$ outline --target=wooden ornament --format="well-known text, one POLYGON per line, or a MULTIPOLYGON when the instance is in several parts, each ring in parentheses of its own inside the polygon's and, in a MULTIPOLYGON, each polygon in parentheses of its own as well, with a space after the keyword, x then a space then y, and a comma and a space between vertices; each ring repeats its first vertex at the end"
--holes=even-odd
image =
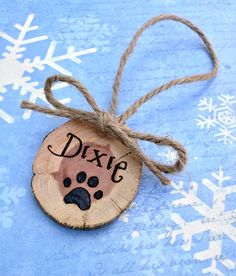
POLYGON ((113 87, 111 104, 108 112, 101 110, 86 87, 78 80, 66 75, 55 75, 48 78, 45 83, 44 89, 46 99, 54 108, 46 107, 23 101, 21 107, 51 115, 69 118, 71 120, 50 133, 45 139, 34 161, 32 187, 36 198, 44 211, 61 224, 74 228, 95 228, 110 222, 129 206, 136 194, 141 176, 142 163, 146 165, 159 179, 165 185, 170 184, 170 180, 166 175, 181 171, 187 162, 187 154, 185 148, 178 142, 167 136, 163 137, 132 130, 125 125, 126 121, 146 102, 159 93, 174 86, 191 82, 210 79, 217 75, 218 67, 218 59, 210 43, 204 33, 196 26, 186 19, 173 15, 164 14, 150 19, 137 31, 121 58, 113 87), (171 20, 182 23, 198 34, 204 43, 212 59, 213 67, 211 71, 203 74, 197 74, 172 80, 152 90, 137 100, 121 115, 116 115, 120 83, 124 67, 140 36, 149 27, 163 20, 171 20), (63 82, 78 89, 82 94, 92 109, 92 112, 67 106, 55 98, 52 93, 52 85, 57 82, 63 82), (151 143, 157 146, 168 146, 176 152, 177 158, 174 164, 170 165, 153 160, 143 152, 136 143, 137 139, 151 143))
POLYGON ((111 221, 127 208, 134 198, 138 188, 141 175, 142 163, 139 159, 135 158, 123 144, 116 140, 98 133, 97 129, 92 124, 76 119, 68 122, 48 134, 37 154, 33 166, 33 173, 32 188, 35 196, 43 210, 54 219, 61 224, 73 228, 95 228, 103 225, 111 221))

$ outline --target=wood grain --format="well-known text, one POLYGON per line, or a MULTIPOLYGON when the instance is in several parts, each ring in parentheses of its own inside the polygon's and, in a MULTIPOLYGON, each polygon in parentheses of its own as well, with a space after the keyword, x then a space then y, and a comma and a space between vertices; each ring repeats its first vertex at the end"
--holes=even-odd
POLYGON ((94 126, 79 120, 71 120, 53 131, 45 138, 42 145, 37 154, 33 164, 33 170, 34 176, 32 182, 32 187, 34 194, 42 209, 56 221, 65 226, 76 228, 95 228, 108 223, 118 216, 127 208, 134 198, 138 189, 142 168, 142 162, 136 159, 123 144, 113 138, 105 137, 97 132, 94 126), (69 204, 65 202, 65 196, 73 191, 84 191, 84 189, 90 194, 90 205, 86 205, 87 210, 81 210, 80 206, 73 202, 69 204), (61 154, 70 137, 69 133, 74 135, 66 150, 62 156, 55 156, 61 154), (82 179, 82 183, 78 182, 80 171, 86 175, 86 179, 82 179), (97 178, 98 183, 96 187, 92 187, 90 179, 97 178), (79 148, 80 143, 76 136, 83 142, 80 151, 75 157, 65 157, 75 155, 79 148), (97 199, 94 195, 97 191, 99 196, 103 194, 102 198, 97 199), (64 182, 66 177, 70 187, 65 187, 64 182), (97 155, 104 154, 98 158, 94 155, 94 150, 97 151, 97 155), (126 161, 128 166, 124 170, 126 161), (51 144, 50 151, 47 147, 51 144))

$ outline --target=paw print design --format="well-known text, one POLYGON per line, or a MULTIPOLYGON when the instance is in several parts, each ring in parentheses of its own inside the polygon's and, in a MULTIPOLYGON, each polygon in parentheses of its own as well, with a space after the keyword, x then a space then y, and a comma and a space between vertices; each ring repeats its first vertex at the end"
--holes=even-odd
MULTIPOLYGON (((73 204, 77 205, 80 210, 85 211, 89 209, 93 203, 99 202, 102 199, 109 195, 113 188, 115 183, 111 181, 112 169, 108 170, 102 163, 103 159, 107 158, 109 156, 113 156, 109 145, 105 146, 99 145, 92 143, 84 143, 83 146, 88 148, 86 153, 86 157, 83 158, 81 154, 78 155, 72 158, 62 157, 61 165, 58 172, 53 173, 54 178, 57 180, 59 187, 60 193, 62 194, 63 200, 65 204, 73 204), (105 155, 100 158, 101 164, 100 164, 95 161, 91 162, 89 160, 94 160, 94 149, 98 150, 105 155)), ((70 157, 78 148, 75 146, 67 153, 70 157)))
MULTIPOLYGON (((73 203, 77 205, 81 210, 87 210, 89 209, 91 204, 91 200, 90 195, 86 188, 80 187, 79 187, 70 191, 64 198, 64 202, 68 204, 69 203, 73 203)), ((99 184, 99 178, 96 176, 90 176, 88 179, 86 172, 82 171, 81 171, 77 174, 76 179, 79 185, 80 184, 84 183, 87 178, 87 185, 90 187, 95 189, 99 184)), ((93 198, 97 200, 101 199, 103 196, 103 192, 102 190, 98 190, 93 194, 93 198)), ((71 177, 66 177, 63 181, 64 186, 68 188, 70 187, 72 182, 70 178, 71 177)))

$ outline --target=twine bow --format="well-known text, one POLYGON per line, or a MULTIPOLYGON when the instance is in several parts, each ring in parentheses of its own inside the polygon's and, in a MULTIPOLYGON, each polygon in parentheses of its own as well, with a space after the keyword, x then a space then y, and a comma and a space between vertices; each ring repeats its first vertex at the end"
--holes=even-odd
POLYGON ((218 68, 218 60, 210 43, 202 31, 186 19, 173 15, 159 15, 153 18, 148 21, 137 31, 121 59, 113 87, 113 92, 111 104, 109 112, 105 112, 99 109, 95 101, 87 89, 80 81, 64 75, 55 75, 50 77, 46 80, 44 89, 47 101, 56 109, 39 106, 29 102, 23 101, 20 107, 54 115, 74 119, 78 118, 91 123, 95 125, 99 131, 106 135, 115 137, 121 141, 124 145, 128 147, 130 151, 137 158, 141 159, 144 164, 160 179, 163 184, 169 184, 170 180, 164 175, 182 170, 187 161, 186 152, 183 146, 178 142, 167 137, 161 137, 132 130, 125 125, 125 121, 137 111, 140 106, 159 93, 174 86, 201 80, 207 80, 212 78, 216 75, 218 68), (117 104, 118 93, 123 70, 129 56, 132 52, 140 36, 147 28, 162 20, 174 20, 186 25, 200 36, 210 54, 214 66, 212 70, 207 73, 179 78, 168 82, 152 90, 132 104, 121 116, 115 116, 115 112, 117 104), (68 107, 58 101, 53 95, 51 89, 53 84, 58 81, 65 82, 74 86, 81 92, 94 111, 90 112, 84 110, 68 107), (178 157, 176 161, 173 165, 162 164, 146 156, 136 143, 135 139, 147 141, 156 145, 172 147, 177 153, 178 157))

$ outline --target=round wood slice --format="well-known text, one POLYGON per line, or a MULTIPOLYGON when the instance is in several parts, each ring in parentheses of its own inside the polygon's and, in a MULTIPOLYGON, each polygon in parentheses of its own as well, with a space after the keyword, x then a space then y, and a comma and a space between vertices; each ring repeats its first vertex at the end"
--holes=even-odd
POLYGON ((142 162, 136 159, 122 143, 112 138, 99 134, 96 128, 92 125, 79 120, 71 120, 48 134, 37 154, 33 164, 33 173, 32 188, 35 196, 44 211, 59 223, 72 228, 95 228, 105 224, 111 221, 127 208, 134 198, 138 188, 141 175, 142 166, 142 162))

